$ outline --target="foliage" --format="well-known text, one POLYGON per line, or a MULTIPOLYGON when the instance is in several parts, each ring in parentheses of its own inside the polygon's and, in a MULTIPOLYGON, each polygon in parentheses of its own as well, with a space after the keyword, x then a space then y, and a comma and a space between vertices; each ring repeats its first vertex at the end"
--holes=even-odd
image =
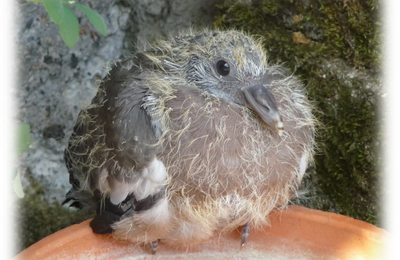
MULTIPOLYGON (((6 157, 8 161, 20 155, 26 151, 32 143, 30 133, 30 129, 29 125, 25 124, 23 125, 10 125, 7 130, 8 136, 7 134, 6 144, 9 149, 6 149, 6 157)), ((6 179, 7 183, 6 186, 13 186, 14 190, 18 197, 22 198, 24 197, 24 193, 21 182, 21 177, 16 167, 8 163, 7 163, 5 168, 6 170, 6 179)))
POLYGON ((62 38, 65 43, 69 48, 73 48, 77 42, 79 37, 79 23, 77 18, 74 13, 69 6, 73 6, 77 8, 87 16, 89 20, 92 24, 102 35, 107 36, 107 28, 105 23, 102 17, 95 11, 81 4, 74 1, 62 0, 27 0, 33 2, 42 2, 46 10, 53 22, 59 26, 60 33, 62 38))

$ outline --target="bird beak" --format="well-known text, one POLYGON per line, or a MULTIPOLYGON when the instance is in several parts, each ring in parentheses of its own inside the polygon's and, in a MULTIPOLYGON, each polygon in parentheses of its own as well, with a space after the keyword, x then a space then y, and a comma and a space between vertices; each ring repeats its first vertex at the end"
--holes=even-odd
POLYGON ((247 106, 254 111, 261 117, 263 121, 271 127, 277 129, 280 136, 282 135, 284 129, 283 126, 283 122, 280 114, 278 110, 276 100, 272 94, 267 88, 260 84, 261 85, 257 85, 244 88, 243 91, 247 102, 247 106))

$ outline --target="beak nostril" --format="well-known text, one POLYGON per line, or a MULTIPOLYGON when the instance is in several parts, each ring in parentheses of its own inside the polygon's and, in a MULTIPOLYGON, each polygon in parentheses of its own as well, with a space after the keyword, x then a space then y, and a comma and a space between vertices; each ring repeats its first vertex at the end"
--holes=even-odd
POLYGON ((269 113, 271 109, 270 108, 270 107, 263 104, 260 104, 266 111, 267 112, 269 113))

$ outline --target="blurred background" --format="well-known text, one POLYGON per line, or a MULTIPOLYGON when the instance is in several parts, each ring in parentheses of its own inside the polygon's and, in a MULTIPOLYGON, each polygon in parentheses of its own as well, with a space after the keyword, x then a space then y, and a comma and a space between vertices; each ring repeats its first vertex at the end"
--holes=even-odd
POLYGON ((318 0, 272 0, 234 1, 212 0, 208 1, 150 0, 134 0, 104 1, 84 0, 79 2, 98 12, 106 23, 108 34, 104 38, 92 25, 82 12, 76 11, 80 26, 79 39, 74 48, 68 48, 61 38, 58 25, 54 24, 41 3, 18 0, 18 36, 17 40, 18 70, 17 80, 18 114, 18 125, 29 124, 30 147, 20 155, 19 163, 16 167, 20 175, 24 197, 13 194, 12 202, 15 206, 12 218, 18 231, 16 253, 46 236, 66 227, 92 217, 90 212, 72 210, 60 204, 69 188, 68 175, 63 159, 63 152, 79 111, 87 106, 97 91, 98 84, 107 73, 107 69, 113 60, 127 58, 139 46, 159 35, 167 35, 171 32, 191 27, 234 28, 247 32, 262 40, 270 63, 281 63, 302 80, 315 107, 314 113, 321 124, 317 133, 317 152, 314 165, 310 167, 302 186, 306 194, 292 203, 316 209, 339 213, 382 227, 382 217, 385 213, 379 199, 386 194, 380 188, 382 180, 382 160, 380 151, 384 144, 383 134, 386 112, 379 109, 386 99, 382 81, 382 31, 381 2, 376 0, 344 0, 340 1, 318 0))

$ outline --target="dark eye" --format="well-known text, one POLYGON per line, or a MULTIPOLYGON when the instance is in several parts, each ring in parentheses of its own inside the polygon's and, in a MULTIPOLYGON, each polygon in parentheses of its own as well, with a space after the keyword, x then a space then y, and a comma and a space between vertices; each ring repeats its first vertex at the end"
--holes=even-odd
POLYGON ((226 61, 222 60, 221 60, 219 61, 218 61, 216 65, 217 71, 220 75, 225 76, 227 76, 228 75, 230 71, 230 67, 228 63, 226 61))

